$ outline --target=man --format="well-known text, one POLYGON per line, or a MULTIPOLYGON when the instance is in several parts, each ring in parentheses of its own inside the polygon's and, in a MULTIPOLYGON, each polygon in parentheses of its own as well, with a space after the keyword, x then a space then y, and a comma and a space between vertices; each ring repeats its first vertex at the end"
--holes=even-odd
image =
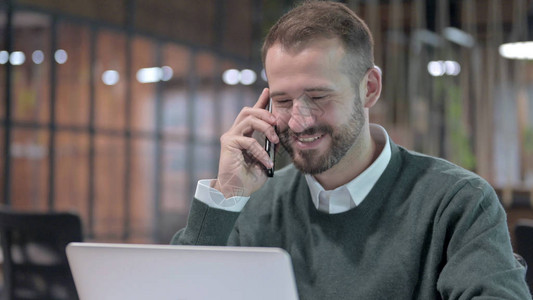
POLYGON ((514 258, 509 239, 505 214, 492 188, 481 178, 448 162, 408 151, 394 144, 382 127, 368 122, 368 111, 378 100, 381 90, 381 73, 373 64, 373 41, 367 26, 350 10, 339 2, 306 2, 283 16, 267 35, 263 48, 263 57, 269 88, 264 90, 254 107, 242 109, 230 130, 222 136, 218 179, 200 181, 191 209, 187 227, 176 234, 172 243, 185 244, 259 246, 281 247, 291 255, 300 299, 518 299, 529 299, 530 295, 524 279, 525 271, 514 258), (268 180, 264 169, 274 166, 262 146, 252 136, 253 131, 263 133, 272 143, 280 143, 292 157, 293 163, 268 180), (273 104, 273 113, 265 110, 270 97, 273 104))

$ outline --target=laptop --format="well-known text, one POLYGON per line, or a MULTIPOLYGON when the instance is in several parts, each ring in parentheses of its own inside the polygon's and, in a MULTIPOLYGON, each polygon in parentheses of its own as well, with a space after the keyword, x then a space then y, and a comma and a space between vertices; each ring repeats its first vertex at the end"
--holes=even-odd
POLYGON ((290 256, 284 250, 277 248, 154 245, 92 243, 70 243, 66 249, 68 259, 80 300, 131 299, 185 300, 198 299, 218 299, 222 300, 251 299, 298 299, 294 276, 290 256))

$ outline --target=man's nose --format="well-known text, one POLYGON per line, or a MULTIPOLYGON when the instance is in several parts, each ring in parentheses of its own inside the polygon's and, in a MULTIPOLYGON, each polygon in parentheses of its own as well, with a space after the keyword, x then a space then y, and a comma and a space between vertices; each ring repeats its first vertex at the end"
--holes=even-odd
POLYGON ((289 128, 294 132, 297 133, 301 132, 308 128, 313 126, 316 120, 316 116, 309 102, 301 99, 293 100, 293 104, 291 112, 291 116, 288 123, 289 128))

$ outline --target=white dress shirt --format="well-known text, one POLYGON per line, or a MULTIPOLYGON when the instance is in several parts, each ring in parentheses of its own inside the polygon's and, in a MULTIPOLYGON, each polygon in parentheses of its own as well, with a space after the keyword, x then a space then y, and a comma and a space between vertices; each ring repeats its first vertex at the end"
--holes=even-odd
MULTIPOLYGON (((325 190, 320 184, 312 175, 306 174, 305 177, 309 187, 313 203, 318 210, 326 213, 333 214, 345 212, 359 205, 368 194, 384 171, 390 161, 391 153, 388 134, 384 128, 376 124, 370 124, 370 133, 381 153, 373 163, 359 175, 351 181, 333 190, 325 190)), ((248 201, 250 197, 235 196, 226 199, 221 192, 211 187, 212 178, 198 181, 195 198, 211 207, 222 209, 235 212, 240 212, 248 201)))

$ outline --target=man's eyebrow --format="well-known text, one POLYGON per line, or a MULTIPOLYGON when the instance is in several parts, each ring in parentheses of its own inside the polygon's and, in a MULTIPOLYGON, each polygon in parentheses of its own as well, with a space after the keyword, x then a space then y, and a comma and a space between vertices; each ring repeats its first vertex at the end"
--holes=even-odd
POLYGON ((274 93, 270 93, 270 97, 272 98, 278 96, 287 96, 287 93, 283 92, 272 92, 274 93))
MULTIPOLYGON (((334 91, 334 89, 327 87, 314 87, 312 88, 308 88, 304 89, 304 93, 311 92, 330 92, 334 91)), ((270 97, 283 96, 290 96, 285 92, 279 91, 281 92, 276 92, 270 93, 270 97)))
POLYGON ((327 87, 316 87, 312 88, 304 89, 305 92, 330 92, 334 91, 334 89, 327 87))

